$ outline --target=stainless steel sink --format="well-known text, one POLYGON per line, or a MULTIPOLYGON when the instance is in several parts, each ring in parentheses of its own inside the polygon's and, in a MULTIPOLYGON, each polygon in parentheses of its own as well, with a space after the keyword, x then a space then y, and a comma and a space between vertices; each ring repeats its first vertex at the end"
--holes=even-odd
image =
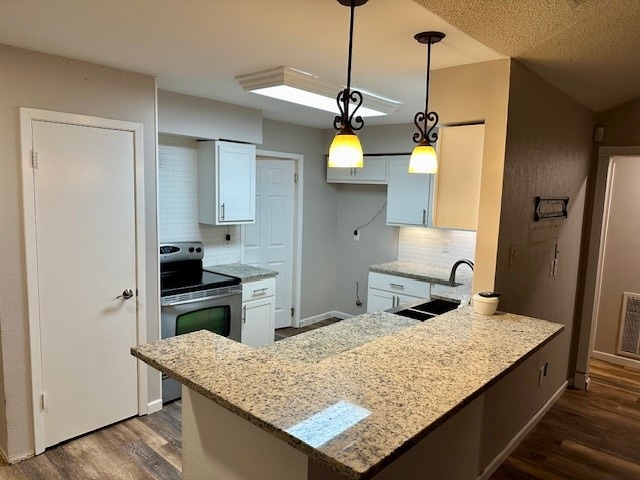
POLYGON ((460 301, 437 299, 435 299, 424 303, 417 303, 406 305, 402 307, 391 310, 391 313, 421 321, 426 321, 438 315, 454 310, 460 305, 460 301))
POLYGON ((429 313, 410 309, 406 309, 395 313, 397 315, 403 316, 417 320, 422 321, 429 320, 437 315, 429 313))
POLYGON ((414 310, 418 310, 424 312, 430 313, 435 315, 439 315, 455 309, 460 305, 460 301, 456 302, 452 300, 435 299, 428 302, 412 307, 410 307, 414 310))

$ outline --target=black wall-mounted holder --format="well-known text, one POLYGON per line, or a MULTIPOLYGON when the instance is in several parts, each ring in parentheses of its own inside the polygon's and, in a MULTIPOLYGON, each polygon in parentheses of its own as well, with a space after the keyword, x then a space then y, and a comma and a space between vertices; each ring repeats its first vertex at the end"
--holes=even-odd
POLYGON ((534 219, 535 221, 548 220, 567 218, 568 215, 567 210, 567 206, 569 201, 569 197, 535 197, 535 212, 534 219))

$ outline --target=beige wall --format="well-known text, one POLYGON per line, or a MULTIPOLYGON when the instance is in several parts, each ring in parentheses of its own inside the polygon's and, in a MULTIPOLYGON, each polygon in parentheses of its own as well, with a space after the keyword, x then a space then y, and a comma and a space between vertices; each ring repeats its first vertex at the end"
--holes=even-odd
POLYGON ((485 121, 485 138, 483 150, 483 161, 475 259, 476 263, 474 275, 474 291, 493 290, 496 268, 496 253, 498 249, 498 234, 500 223, 504 163, 505 159, 505 140, 507 132, 507 118, 509 95, 509 84, 510 60, 505 59, 437 70, 432 73, 433 82, 431 91, 432 107, 440 116, 440 124, 447 125, 485 121))
MULTIPOLYGON (((158 280, 156 220, 156 170, 155 81, 152 77, 45 54, 0 45, 0 160, 0 246, 0 266, 0 306, 3 379, 5 408, 0 415, 0 447, 13 459, 30 454, 34 451, 32 423, 29 352, 27 318, 20 173, 19 106, 139 122, 144 124, 145 184, 147 259, 147 292, 148 336, 150 340, 158 338, 158 321, 157 298, 158 280)), ((159 398, 159 376, 150 369, 149 394, 151 400, 159 398)))
POLYGON ((162 90, 158 90, 158 133, 201 139, 221 139, 258 144, 262 144, 262 112, 259 110, 203 98, 180 94, 162 90))
POLYGON ((566 373, 575 311, 585 196, 590 166, 592 149, 591 134, 595 118, 594 114, 514 60, 512 64, 506 151, 495 289, 502 293, 500 309, 562 323, 566 328, 559 354, 563 357, 560 368, 566 373), (534 222, 534 196, 550 196, 569 197, 568 218, 563 220, 534 222), (558 274, 555 278, 549 278, 549 265, 554 256, 557 243, 559 254, 558 274), (510 246, 515 248, 514 265, 509 265, 510 246))
POLYGON ((636 146, 640 145, 640 97, 639 97, 598 115, 597 124, 605 127, 605 135, 603 145, 612 146, 636 146))

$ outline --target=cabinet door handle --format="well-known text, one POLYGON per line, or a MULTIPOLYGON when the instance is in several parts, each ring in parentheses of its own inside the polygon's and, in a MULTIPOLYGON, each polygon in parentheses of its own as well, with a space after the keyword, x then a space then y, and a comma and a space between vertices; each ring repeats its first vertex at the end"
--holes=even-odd
POLYGON ((221 206, 221 220, 224 220, 225 216, 225 203, 222 203, 221 206))
POLYGON ((243 324, 246 324, 246 311, 247 307, 245 306, 243 306, 243 324))
POLYGON ((253 291, 253 295, 262 295, 266 293, 268 289, 268 288, 264 287, 266 288, 254 289, 253 291))
POLYGON ((389 283, 390 287, 393 288, 404 290, 405 286, 401 284, 389 283))
POLYGON ((426 225, 426 209, 423 209, 423 215, 422 224, 425 225, 426 225))

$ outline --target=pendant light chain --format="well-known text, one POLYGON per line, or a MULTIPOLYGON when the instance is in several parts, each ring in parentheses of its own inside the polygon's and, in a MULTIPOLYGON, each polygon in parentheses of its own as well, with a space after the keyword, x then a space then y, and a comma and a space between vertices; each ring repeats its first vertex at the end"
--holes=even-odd
MULTIPOLYGON (((351 88, 351 77, 352 61, 353 39, 354 20, 355 12, 355 0, 351 0, 350 13, 349 41, 348 52, 347 78, 347 91, 350 92, 351 88)), ((348 110, 346 107, 345 110, 348 114, 348 110)))
POLYGON ((430 41, 427 46, 427 64, 426 87, 426 95, 424 115, 424 132, 427 132, 428 109, 429 102, 430 70, 431 43, 430 41))
POLYGON ((364 125, 361 115, 355 115, 363 102, 363 95, 359 92, 351 89, 351 74, 353 54, 353 37, 355 10, 356 6, 364 5, 368 0, 337 0, 341 5, 350 7, 349 37, 347 71, 347 81, 346 88, 340 91, 336 98, 337 104, 340 114, 334 117, 333 127, 338 131, 329 149, 328 167, 347 168, 360 168, 364 166, 362 147, 358 138, 354 131, 360 130, 364 125), (349 106, 353 107, 350 114, 349 106))
MULTIPOLYGON (((334 129, 339 130, 346 129, 350 131, 356 131, 361 129, 365 125, 361 116, 355 116, 356 112, 363 103, 363 96, 359 91, 351 90, 351 76, 353 52, 353 35, 355 14, 356 0, 351 0, 349 4, 350 10, 349 37, 347 71, 347 84, 345 89, 339 92, 337 98, 337 102, 340 114, 335 117, 334 122, 334 129), (352 112, 349 115, 349 107, 351 102, 354 103, 352 112)), ((346 3, 340 2, 344 5, 346 3)))
POLYGON ((417 33, 414 37, 419 43, 427 44, 427 65, 425 95, 425 106, 424 111, 417 112, 414 118, 414 123, 418 131, 413 136, 413 141, 418 144, 414 149, 410 158, 408 173, 418 173, 433 174, 437 173, 437 157, 435 149, 432 144, 438 140, 438 135, 435 129, 439 120, 438 114, 434 111, 429 111, 430 82, 431 60, 431 46, 444 38, 445 34, 433 31, 417 33), (432 122, 430 127, 428 122, 432 122))
POLYGON ((430 82, 431 60, 431 47, 433 43, 437 43, 446 36, 440 32, 421 32, 413 37, 420 43, 427 44, 427 65, 425 95, 425 109, 416 113, 414 120, 414 124, 418 130, 413 136, 413 141, 422 145, 430 145, 430 142, 436 142, 438 138, 438 134, 434 131, 439 119, 438 114, 434 111, 429 111, 430 82), (429 127, 429 121, 434 123, 429 127))

